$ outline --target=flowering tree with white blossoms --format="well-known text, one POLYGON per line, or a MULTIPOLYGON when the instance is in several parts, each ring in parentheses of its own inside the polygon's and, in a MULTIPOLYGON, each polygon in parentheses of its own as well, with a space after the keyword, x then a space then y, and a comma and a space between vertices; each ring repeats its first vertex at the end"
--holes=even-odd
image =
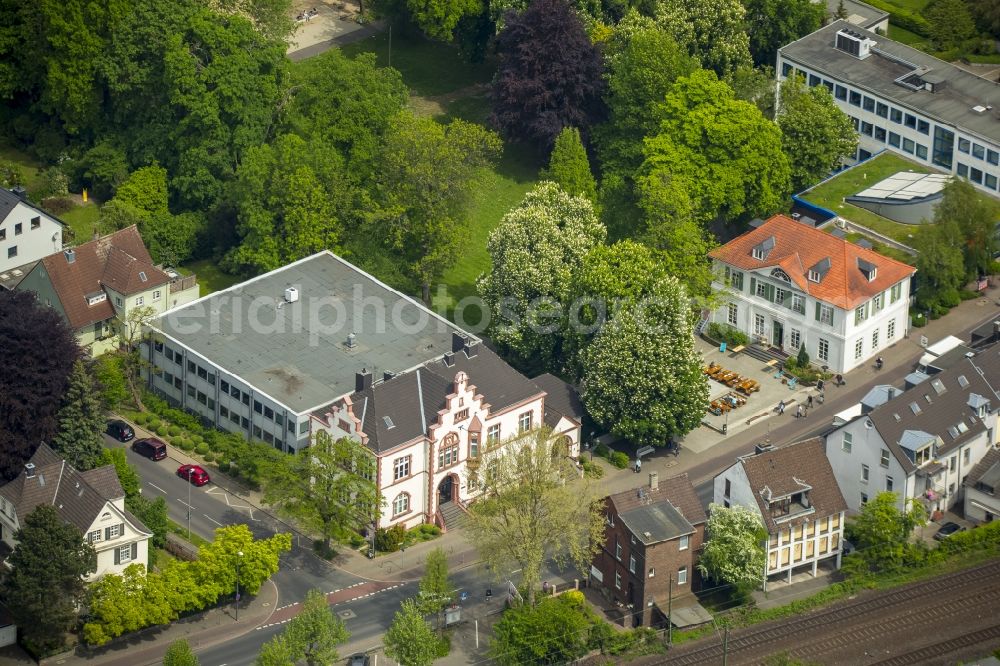
POLYGON ((666 275, 650 292, 655 296, 628 303, 603 327, 581 356, 583 371, 583 401, 591 417, 603 427, 638 445, 666 446, 672 436, 683 435, 697 427, 708 404, 709 392, 706 378, 702 372, 702 358, 695 348, 693 333, 693 316, 686 291, 676 278, 666 275))
POLYGON ((536 360, 549 369, 559 369, 562 310, 569 292, 572 274, 591 248, 602 243, 606 236, 606 229, 597 219, 591 203, 586 198, 569 196, 553 182, 542 182, 526 195, 520 204, 509 212, 489 237, 488 246, 492 262, 491 270, 479 278, 477 287, 491 313, 490 336, 496 343, 513 351, 524 360, 536 360))
POLYGON ((756 588, 763 580, 766 562, 766 555, 763 544, 767 537, 767 532, 760 516, 752 510, 739 506, 728 508, 713 503, 709 508, 706 541, 697 567, 702 575, 733 586, 737 591, 746 592, 756 588))

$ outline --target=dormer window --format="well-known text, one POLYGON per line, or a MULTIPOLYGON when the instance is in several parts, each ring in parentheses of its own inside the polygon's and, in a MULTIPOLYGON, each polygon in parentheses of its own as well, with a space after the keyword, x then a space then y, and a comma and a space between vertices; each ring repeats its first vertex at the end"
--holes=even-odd
POLYGON ((857 262, 859 270, 869 283, 875 280, 877 275, 877 267, 873 264, 863 259, 858 258, 857 262))
POLYGON ((829 257, 824 258, 809 268, 807 273, 809 281, 817 283, 820 283, 831 268, 832 263, 829 257))
POLYGON ((752 248, 752 254, 753 258, 762 261, 766 260, 771 251, 774 249, 776 243, 773 235, 767 239, 752 248))
POLYGON ((808 273, 808 279, 810 282, 819 283, 821 280, 821 276, 818 272, 811 270, 808 273))

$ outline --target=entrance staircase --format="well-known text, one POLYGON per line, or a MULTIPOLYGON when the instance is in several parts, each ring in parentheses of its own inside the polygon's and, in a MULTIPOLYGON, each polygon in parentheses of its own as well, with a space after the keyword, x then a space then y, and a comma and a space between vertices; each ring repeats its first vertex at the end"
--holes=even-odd
POLYGON ((776 347, 760 345, 759 343, 752 343, 745 346, 743 353, 762 362, 767 363, 773 360, 782 363, 790 356, 776 347))
POLYGON ((451 501, 440 504, 439 508, 440 514, 446 530, 458 529, 466 525, 468 521, 468 517, 465 511, 456 502, 451 501))

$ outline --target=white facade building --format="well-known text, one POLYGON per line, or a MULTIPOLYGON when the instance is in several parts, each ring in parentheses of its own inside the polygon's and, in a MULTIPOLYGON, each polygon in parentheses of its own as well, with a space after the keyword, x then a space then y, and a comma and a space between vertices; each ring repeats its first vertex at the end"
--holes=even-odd
POLYGON ((820 563, 827 560, 840 568, 846 505, 830 465, 823 453, 823 441, 817 438, 778 448, 761 448, 754 454, 740 457, 736 463, 715 477, 713 487, 713 503, 727 508, 740 506, 753 511, 760 516, 768 533, 766 548, 766 567, 762 580, 764 590, 770 577, 780 575, 790 582, 793 572, 807 570, 815 577, 820 563))
POLYGON ((903 337, 909 326, 909 281, 916 269, 782 215, 777 216, 711 252, 717 278, 713 288, 725 292, 729 301, 711 313, 711 321, 735 327, 762 345, 774 347, 794 356, 803 345, 813 363, 843 373, 860 365, 903 337))
POLYGON ((0 187, 0 284, 9 288, 16 284, 25 272, 24 267, 62 249, 62 239, 65 223, 34 206, 16 193, 0 187))
POLYGON ((1000 516, 1000 449, 992 448, 969 474, 965 481, 964 515, 966 519, 977 522, 991 522, 1000 516))
POLYGON ((826 435, 826 453, 851 511, 856 511, 881 491, 897 492, 899 509, 903 509, 909 501, 922 501, 931 512, 951 510, 962 500, 963 483, 972 470, 997 443, 996 426, 1000 400, 992 387, 1000 378, 1000 357, 995 347, 962 361, 905 391, 890 386, 876 387, 863 402, 863 413, 826 435))
POLYGON ((839 107, 850 116, 859 135, 859 151, 852 163, 887 149, 934 168, 966 178, 981 190, 997 197, 1000 174, 1000 124, 997 110, 992 107, 1000 91, 996 82, 975 75, 923 52, 843 20, 835 20, 817 31, 779 49, 776 71, 780 81, 795 73, 803 77, 809 86, 824 85, 829 89, 839 107))
POLYGON ((121 574, 128 565, 137 563, 148 566, 148 541, 153 533, 124 507, 125 496, 113 466, 106 466, 82 472, 77 471, 45 444, 41 444, 21 474, 13 480, 0 487, 0 539, 4 548, 13 549, 16 545, 14 535, 27 515, 39 505, 48 504, 54 506, 62 519, 80 530, 83 539, 94 547, 97 557, 97 569, 85 579, 92 582, 107 573, 121 574))

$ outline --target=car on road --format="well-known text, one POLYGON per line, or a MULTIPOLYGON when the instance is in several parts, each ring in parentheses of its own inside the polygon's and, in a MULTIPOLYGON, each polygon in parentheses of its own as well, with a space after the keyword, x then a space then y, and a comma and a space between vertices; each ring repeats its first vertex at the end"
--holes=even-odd
POLYGON ((167 457, 167 448, 164 442, 154 437, 139 439, 134 441, 131 447, 134 452, 155 461, 162 460, 167 457))
POLYGON ((135 433, 132 427, 124 421, 115 419, 108 422, 106 430, 107 434, 119 441, 123 443, 130 441, 135 438, 135 433))
POLYGON ((368 656, 363 654, 355 654, 349 658, 347 662, 348 666, 370 666, 370 660, 368 656))
POLYGON ((207 471, 199 465, 186 464, 180 466, 177 471, 177 475, 182 478, 188 479, 193 486, 200 487, 210 483, 210 477, 207 471))
POLYGON ((966 530, 966 528, 954 522, 944 523, 934 536, 934 539, 939 540, 943 540, 955 534, 966 530))

